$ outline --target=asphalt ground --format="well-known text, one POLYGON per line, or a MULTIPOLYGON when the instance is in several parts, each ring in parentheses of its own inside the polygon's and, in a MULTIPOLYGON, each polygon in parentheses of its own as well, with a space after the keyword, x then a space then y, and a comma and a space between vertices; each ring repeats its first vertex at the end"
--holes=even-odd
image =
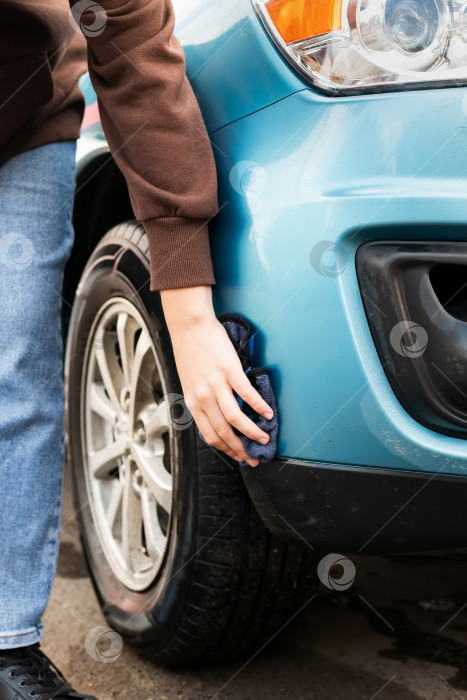
POLYGON ((62 540, 58 572, 45 618, 45 636, 41 646, 77 689, 94 694, 100 700, 164 700, 182 698, 186 700, 342 700, 444 700, 467 699, 467 557, 434 561, 427 558, 400 561, 372 558, 352 558, 356 568, 356 581, 347 591, 337 593, 324 588, 289 625, 254 658, 214 666, 186 669, 166 669, 155 664, 126 644, 114 646, 117 651, 110 656, 106 651, 113 639, 97 628, 106 626, 89 579, 81 548, 67 481, 65 487, 62 540))

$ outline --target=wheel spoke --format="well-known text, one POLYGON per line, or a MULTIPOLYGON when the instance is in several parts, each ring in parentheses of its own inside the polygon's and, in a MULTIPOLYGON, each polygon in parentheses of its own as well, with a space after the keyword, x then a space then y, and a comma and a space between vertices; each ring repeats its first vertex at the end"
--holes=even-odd
POLYGON ((131 381, 131 369, 134 359, 134 355, 133 340, 135 332, 135 324, 133 320, 129 318, 128 314, 124 313, 120 313, 116 324, 118 342, 120 351, 120 356, 125 384, 128 387, 130 387, 131 381))
POLYGON ((166 538, 162 531, 157 515, 157 508, 154 499, 147 486, 144 483, 141 490, 141 503, 143 520, 145 536, 146 548, 150 557, 159 559, 162 555, 166 544, 166 538))
POLYGON ((129 463, 126 463, 124 471, 123 497, 122 504, 122 553, 129 570, 134 572, 135 568, 135 561, 141 556, 142 544, 142 516, 141 505, 135 494, 133 486, 133 472, 129 463))
POLYGON ((170 420, 167 401, 163 400, 155 409, 145 425, 146 432, 148 437, 161 434, 163 432, 167 432, 169 425, 169 420, 170 420))
POLYGON ((88 457, 88 463, 92 474, 95 479, 103 479, 107 478, 110 471, 117 466, 117 459, 122 456, 127 452, 127 438, 121 437, 114 442, 99 450, 90 453, 88 457))
POLYGON ((137 343, 135 351, 131 375, 131 395, 133 398, 133 403, 135 398, 141 373, 142 365, 147 354, 147 353, 151 351, 151 344, 149 336, 145 330, 143 329, 137 343))
POLYGON ((101 339, 96 342, 96 358, 97 362, 104 386, 110 400, 114 407, 120 411, 120 394, 122 387, 122 381, 121 380, 122 374, 117 362, 116 357, 111 359, 103 344, 103 333, 101 339))
POLYGON ((145 482, 157 501, 167 513, 170 513, 172 504, 172 481, 171 476, 163 466, 162 455, 148 455, 141 447, 134 443, 130 443, 130 447, 131 453, 142 475, 145 482))
POLYGON ((110 503, 106 512, 106 520, 111 532, 113 531, 113 529, 118 511, 122 504, 123 490, 123 482, 119 479, 114 479, 114 489, 110 503))
POLYGON ((132 569, 131 558, 131 531, 130 533, 132 522, 131 514, 132 508, 132 494, 131 471, 128 464, 125 470, 125 476, 123 486, 122 519, 122 553, 127 566, 130 570, 132 569))
POLYGON ((112 425, 115 425, 118 416, 118 412, 107 396, 103 385, 93 382, 91 386, 90 397, 90 409, 112 425))

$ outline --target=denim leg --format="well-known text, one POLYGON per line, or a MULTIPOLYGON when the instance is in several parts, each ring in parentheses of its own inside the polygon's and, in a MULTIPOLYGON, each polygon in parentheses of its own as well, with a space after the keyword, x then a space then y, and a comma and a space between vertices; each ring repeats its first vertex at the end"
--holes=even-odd
POLYGON ((37 642, 43 636, 42 617, 48 601, 55 573, 59 546, 64 444, 63 348, 61 318, 63 270, 73 242, 72 211, 75 177, 75 141, 65 141, 44 146, 14 157, 0 168, 0 649, 23 646, 37 642))

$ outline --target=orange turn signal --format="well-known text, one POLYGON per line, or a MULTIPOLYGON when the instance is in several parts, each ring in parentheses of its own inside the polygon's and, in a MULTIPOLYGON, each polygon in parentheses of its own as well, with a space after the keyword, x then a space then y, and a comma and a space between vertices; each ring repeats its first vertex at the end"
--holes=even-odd
POLYGON ((279 33, 287 44, 330 32, 342 29, 342 0, 269 0, 265 6, 271 19, 279 33))

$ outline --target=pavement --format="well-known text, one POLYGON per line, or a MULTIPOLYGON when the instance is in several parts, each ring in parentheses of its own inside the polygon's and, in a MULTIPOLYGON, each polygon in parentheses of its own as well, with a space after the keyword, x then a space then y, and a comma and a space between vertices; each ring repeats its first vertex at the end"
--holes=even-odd
POLYGON ((372 558, 352 558, 357 573, 355 583, 345 592, 322 591, 284 631, 253 658, 214 666, 186 669, 166 669, 153 663, 126 644, 112 655, 99 654, 93 641, 103 632, 98 627, 106 626, 86 570, 68 486, 66 481, 61 549, 58 572, 45 618, 45 636, 41 646, 77 689, 93 694, 100 700, 309 700, 467 700, 467 557, 434 561, 429 558, 409 558, 403 561, 372 558))

